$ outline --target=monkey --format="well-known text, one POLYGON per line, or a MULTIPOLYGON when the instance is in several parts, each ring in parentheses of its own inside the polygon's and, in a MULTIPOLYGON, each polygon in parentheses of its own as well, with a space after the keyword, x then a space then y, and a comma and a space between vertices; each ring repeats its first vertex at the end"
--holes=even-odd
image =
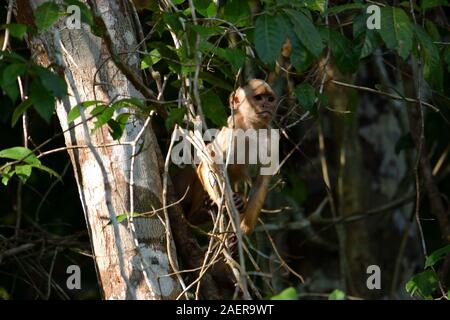
MULTIPOLYGON (((251 79, 245 86, 237 88, 230 96, 229 103, 233 113, 227 120, 227 126, 222 127, 213 141, 205 147, 213 158, 219 157, 226 159, 230 144, 229 134, 238 129, 246 130, 251 129, 271 129, 270 124, 275 113, 277 105, 277 96, 270 86, 265 81, 258 79, 251 79)), ((211 164, 201 161, 196 170, 185 170, 180 176, 174 178, 178 195, 184 194, 189 186, 188 192, 185 197, 184 204, 188 219, 191 223, 196 224, 204 220, 204 216, 213 204, 220 205, 222 195, 220 190, 218 177, 220 171, 217 164, 211 164)), ((258 172, 255 183, 252 187, 248 201, 235 189, 233 195, 233 201, 240 214, 240 227, 244 235, 251 234, 255 226, 266 197, 271 179, 271 175, 262 175, 258 172)), ((246 163, 242 164, 234 162, 228 165, 227 170, 231 186, 235 187, 241 182, 245 183, 251 180, 249 173, 250 165, 246 163)), ((232 144, 237 147, 233 136, 232 144)), ((248 153, 248 147, 245 152, 248 153)))

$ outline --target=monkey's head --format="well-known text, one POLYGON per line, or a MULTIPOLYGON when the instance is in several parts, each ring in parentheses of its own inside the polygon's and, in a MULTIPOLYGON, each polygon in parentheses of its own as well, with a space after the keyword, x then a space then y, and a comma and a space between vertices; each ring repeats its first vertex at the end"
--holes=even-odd
POLYGON ((265 81, 258 79, 251 79, 244 87, 240 87, 230 95, 230 108, 232 108, 234 103, 235 111, 240 114, 255 127, 267 127, 271 121, 276 110, 277 102, 277 98, 275 93, 269 85, 265 81))

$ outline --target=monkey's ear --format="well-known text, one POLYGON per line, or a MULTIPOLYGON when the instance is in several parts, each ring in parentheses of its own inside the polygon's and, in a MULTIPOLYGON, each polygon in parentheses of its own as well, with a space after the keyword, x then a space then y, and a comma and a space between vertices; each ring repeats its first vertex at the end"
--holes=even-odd
POLYGON ((229 99, 229 105, 231 109, 234 105, 234 107, 236 110, 244 100, 245 98, 245 91, 241 88, 239 87, 236 91, 232 92, 229 99))

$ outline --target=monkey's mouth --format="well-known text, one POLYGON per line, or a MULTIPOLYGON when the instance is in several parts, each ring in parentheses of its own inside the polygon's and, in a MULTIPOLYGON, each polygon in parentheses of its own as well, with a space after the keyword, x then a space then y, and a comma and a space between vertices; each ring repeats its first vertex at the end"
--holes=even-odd
POLYGON ((270 117, 272 116, 272 112, 265 110, 260 112, 256 113, 259 115, 260 115, 264 117, 270 117))

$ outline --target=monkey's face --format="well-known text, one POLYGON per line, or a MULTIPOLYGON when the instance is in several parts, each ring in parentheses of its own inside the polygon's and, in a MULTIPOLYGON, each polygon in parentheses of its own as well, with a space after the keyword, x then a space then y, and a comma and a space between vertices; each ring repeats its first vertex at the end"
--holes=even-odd
POLYGON ((259 126, 267 127, 272 119, 275 112, 277 103, 276 95, 268 84, 264 81, 257 79, 253 79, 244 87, 245 99, 239 107, 240 113, 245 115, 247 119, 256 125, 259 126))

